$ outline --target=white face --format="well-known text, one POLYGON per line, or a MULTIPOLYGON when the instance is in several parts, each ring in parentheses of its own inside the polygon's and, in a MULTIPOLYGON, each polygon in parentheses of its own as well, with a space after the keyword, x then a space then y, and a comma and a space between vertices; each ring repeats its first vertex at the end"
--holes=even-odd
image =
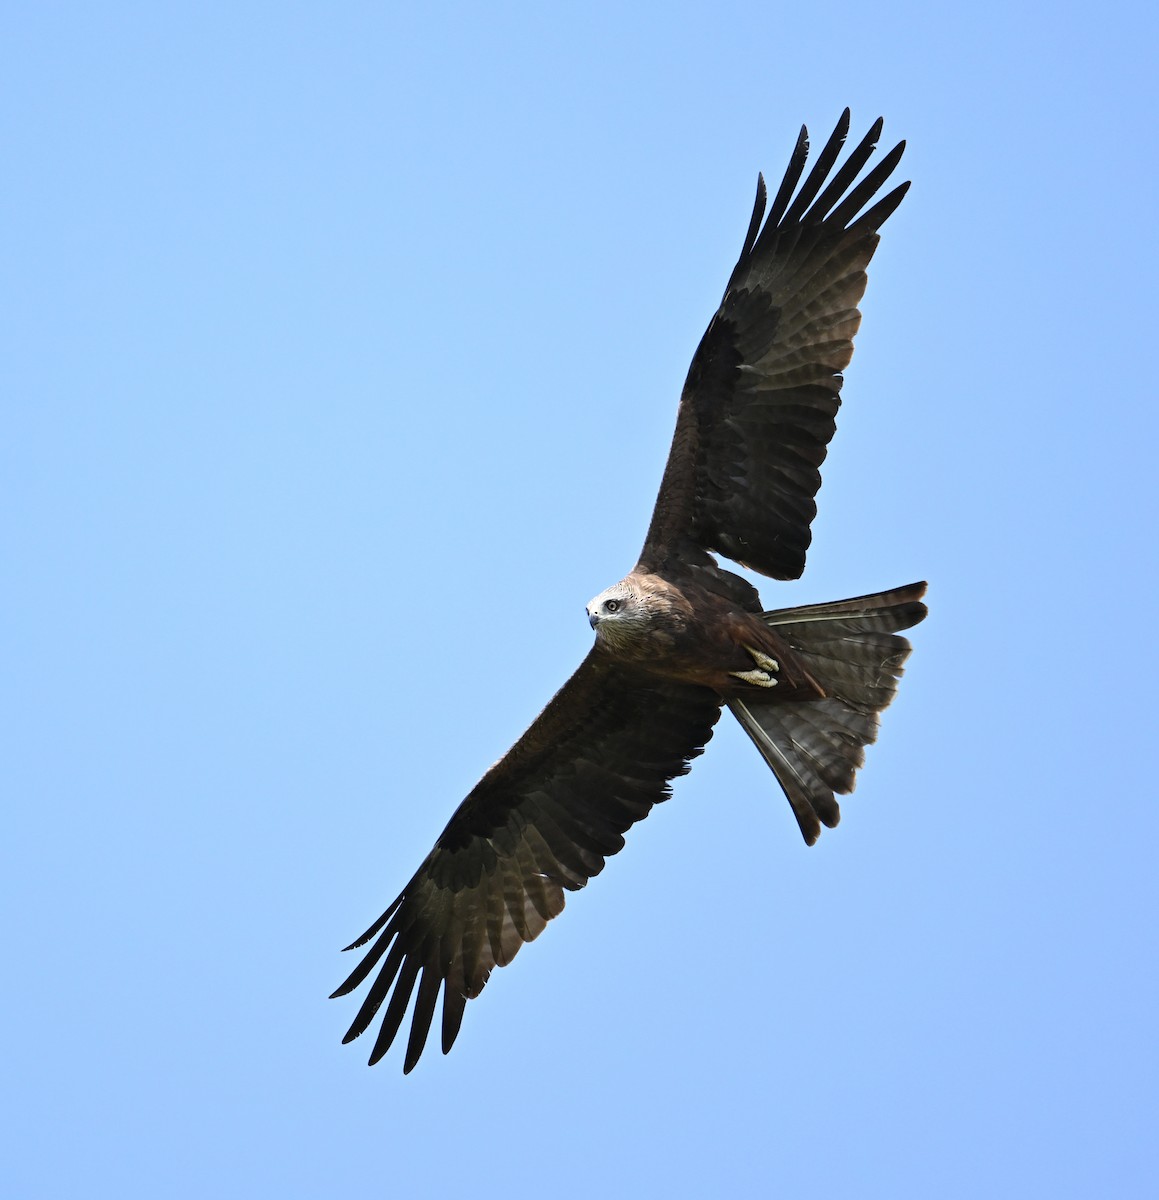
POLYGON ((647 612, 639 597, 627 584, 620 582, 602 592, 587 605, 588 621, 596 631, 598 637, 615 641, 631 636, 632 632, 647 622, 647 612))

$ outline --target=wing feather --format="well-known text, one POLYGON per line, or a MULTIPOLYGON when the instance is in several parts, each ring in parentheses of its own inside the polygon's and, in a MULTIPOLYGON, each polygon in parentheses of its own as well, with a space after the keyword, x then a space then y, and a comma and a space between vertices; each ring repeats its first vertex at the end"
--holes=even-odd
POLYGON ((901 160, 904 141, 886 154, 856 182, 875 151, 883 127, 880 118, 837 168, 850 123, 847 109, 801 183, 809 153, 808 135, 803 129, 766 219, 763 177, 741 254, 720 305, 695 353, 682 396, 675 434, 638 570, 661 571, 677 562, 708 570, 714 552, 777 579, 799 578, 804 568, 824 460, 835 429, 843 372, 851 359, 868 264, 878 244, 878 229, 899 204, 909 184, 903 184, 872 203, 901 160))
POLYGON ((436 964, 428 963, 423 968, 415 1003, 415 1007, 406 1051, 405 1070, 409 1071, 417 1063, 429 1031, 437 1002, 439 990, 443 980, 436 964))
POLYGON ((830 170, 836 161, 849 130, 851 115, 850 108, 845 108, 836 127, 815 161, 814 165, 784 218, 785 223, 790 224, 800 221, 819 192, 830 170))
POLYGON ((668 794, 670 780, 683 773, 707 743, 720 710, 721 698, 709 689, 650 678, 616 665, 596 648, 514 748, 486 774, 453 816, 428 857, 397 900, 354 946, 376 939, 334 996, 349 994, 379 969, 344 1041, 360 1036, 383 1013, 370 1061, 379 1061, 397 1036, 413 993, 415 1001, 403 1068, 409 1073, 422 1053, 442 990, 441 1045, 445 1053, 457 1037, 467 999, 478 996, 495 966, 504 966, 564 908, 565 892, 582 888, 624 844, 623 833, 668 794))
MULTIPOLYGON (((821 216, 827 214, 844 194, 870 158, 875 149, 883 128, 883 119, 879 117, 856 148, 849 154, 839 170, 834 175, 814 205, 814 212, 821 216)), ((847 108, 844 115, 848 117, 849 112, 847 108)))
POLYGON ((369 1059, 371 1065, 380 1060, 389 1048, 400 1027, 421 966, 421 960, 417 954, 404 958, 397 982, 389 1000, 383 1020, 369 1059))
MULTIPOLYGON (((808 157, 809 143, 807 128, 802 124, 794 149, 770 211, 766 227, 775 229, 781 224, 808 157)), ((735 275, 741 271, 745 264, 746 255, 743 255, 734 272, 734 278, 730 283, 735 282, 735 275)))
POLYGON ((467 998, 461 982, 456 980, 453 974, 448 973, 444 983, 441 1037, 441 1047, 444 1054, 448 1053, 457 1037, 465 1010, 467 998))

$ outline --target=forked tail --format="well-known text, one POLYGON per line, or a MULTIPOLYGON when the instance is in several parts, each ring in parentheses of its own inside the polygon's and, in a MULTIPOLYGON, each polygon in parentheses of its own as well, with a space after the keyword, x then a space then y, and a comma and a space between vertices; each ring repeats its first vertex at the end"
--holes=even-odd
POLYGON ((762 617, 793 648, 808 671, 825 690, 825 699, 777 701, 774 688, 767 698, 730 698, 726 703, 772 769, 788 797, 806 842, 811 845, 818 839, 821 826, 834 827, 841 813, 835 795, 853 791, 856 772, 864 763, 864 747, 876 739, 880 712, 890 704, 911 648, 908 640, 896 633, 919 623, 928 612, 921 599, 927 589, 924 581, 885 592, 837 602, 766 612, 762 617))

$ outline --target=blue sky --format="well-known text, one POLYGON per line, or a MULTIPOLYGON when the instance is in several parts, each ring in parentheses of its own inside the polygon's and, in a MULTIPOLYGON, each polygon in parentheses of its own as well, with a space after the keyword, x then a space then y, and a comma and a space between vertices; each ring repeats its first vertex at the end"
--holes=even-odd
POLYGON ((1157 1056, 1154 551, 1155 16, 1141 6, 848 4, 616 6, 10 5, 0 17, 1 315, 4 810, 6 1193, 22 1197, 403 1195, 450 1188, 483 1197, 556 1189, 610 1196, 1147 1196, 1154 1189, 1157 1056), (338 1045, 355 1006, 325 998, 352 965, 337 951, 392 900, 477 776, 510 745, 587 651, 583 603, 630 568, 643 539, 686 368, 743 240, 757 170, 779 176, 801 121, 822 137, 848 103, 858 133, 880 113, 914 183, 875 259, 804 580, 763 588, 769 606, 842 597, 928 577, 932 612, 841 826, 807 850, 772 779, 739 730, 723 723, 703 759, 568 911, 470 1006, 458 1045, 402 1078, 398 1053, 368 1071, 368 1044, 338 1045))

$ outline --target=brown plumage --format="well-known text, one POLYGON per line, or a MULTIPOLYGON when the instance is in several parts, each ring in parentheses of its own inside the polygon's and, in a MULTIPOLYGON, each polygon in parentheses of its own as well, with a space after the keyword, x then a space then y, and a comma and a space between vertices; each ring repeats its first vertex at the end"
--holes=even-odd
POLYGON ((425 861, 388 910, 348 950, 374 941, 335 997, 374 979, 344 1041, 360 1036, 382 1014, 369 1062, 377 1062, 390 1046, 416 993, 404 1064, 408 1073, 419 1059, 442 992, 441 1044, 445 1053, 457 1037, 466 1002, 564 907, 565 892, 583 887, 624 844, 623 833, 662 799, 708 742, 723 705, 728 706, 780 781, 808 844, 841 815, 834 795, 848 793, 898 681, 910 644, 897 633, 924 618, 923 583, 841 602, 764 612, 756 588, 715 561, 718 554, 775 579, 797 579, 804 568, 822 463, 834 431, 839 395, 879 228, 901 201, 908 183, 876 197, 902 156, 902 142, 855 183, 881 136, 880 119, 834 171, 849 125, 848 109, 802 183, 809 145, 803 128, 767 217, 763 177, 739 261, 693 360, 681 398, 676 430, 640 561, 632 573, 588 604, 596 642, 584 662, 514 747, 489 771, 458 808, 425 861))

